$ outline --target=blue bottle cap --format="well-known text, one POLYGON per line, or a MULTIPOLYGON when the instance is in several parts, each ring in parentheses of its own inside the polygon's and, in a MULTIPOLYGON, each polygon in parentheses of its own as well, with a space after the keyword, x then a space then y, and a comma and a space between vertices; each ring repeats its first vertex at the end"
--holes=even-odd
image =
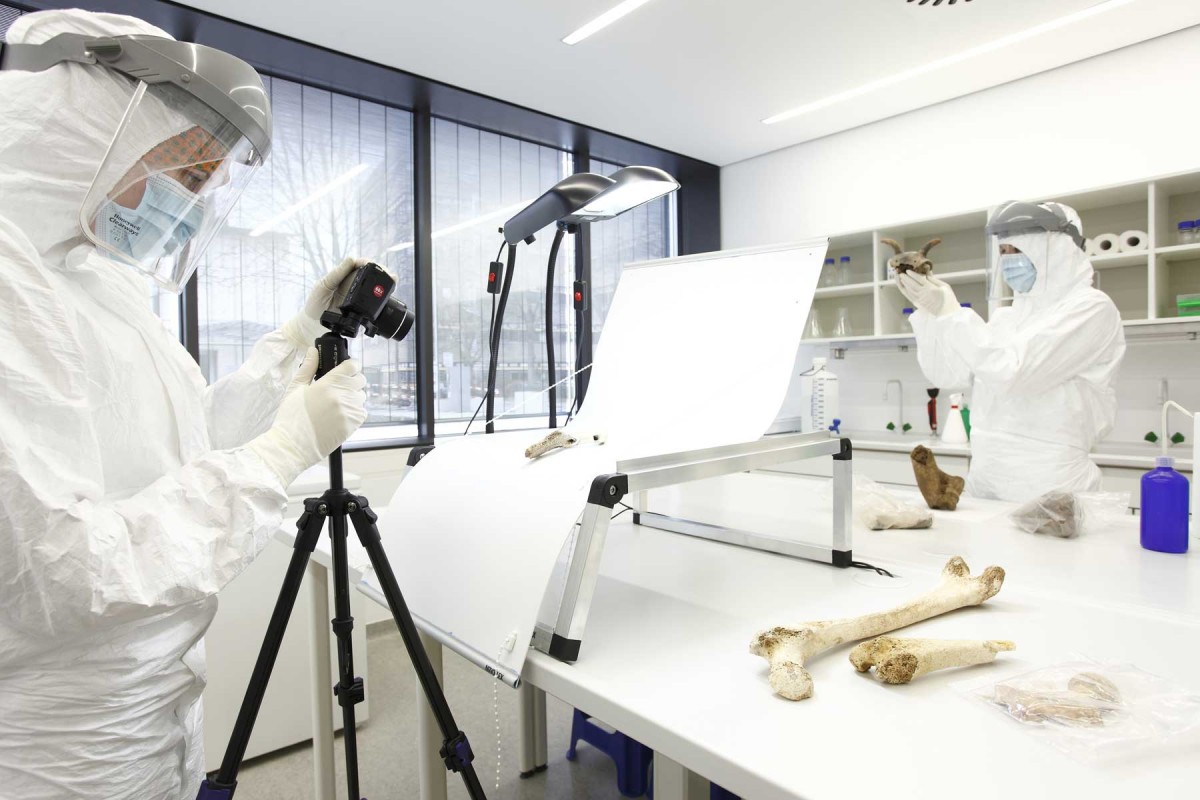
POLYGON ((902 308, 902 314, 906 316, 913 314, 915 309, 910 307, 902 308))
POLYGON ((1178 229, 1181 230, 1193 229, 1196 225, 1195 221, 1190 221, 1186 220, 1178 223, 1178 229))
POLYGON ((826 258, 824 262, 827 266, 828 265, 836 263, 834 258, 826 258))
POLYGON ((842 256, 839 260, 843 263, 849 263, 852 259, 848 256, 842 256))

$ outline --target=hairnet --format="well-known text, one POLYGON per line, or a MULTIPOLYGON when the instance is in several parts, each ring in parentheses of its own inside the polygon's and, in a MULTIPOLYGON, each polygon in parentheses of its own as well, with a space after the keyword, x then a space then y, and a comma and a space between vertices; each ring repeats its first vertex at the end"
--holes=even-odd
MULTIPOLYGON (((42 72, 0 71, 0 174, 0 214, 13 222, 29 237, 41 257, 50 264, 62 265, 70 248, 87 241, 79 225, 79 209, 130 101, 135 86, 129 79, 103 67, 76 63, 62 63, 42 72)), ((172 38, 165 31, 133 17, 76 10, 34 12, 17 18, 5 37, 11 43, 41 44, 58 34, 68 32, 100 36, 143 34, 172 38)), ((154 110, 143 115, 124 132, 144 152, 192 125, 184 117, 157 101, 142 104, 154 110)))

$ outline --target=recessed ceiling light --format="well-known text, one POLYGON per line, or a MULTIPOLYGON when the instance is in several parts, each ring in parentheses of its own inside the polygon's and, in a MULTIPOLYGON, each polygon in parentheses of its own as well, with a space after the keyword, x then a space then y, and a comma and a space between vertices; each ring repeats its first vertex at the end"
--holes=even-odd
POLYGON ((770 125, 788 120, 847 101, 908 80, 925 75, 1004 48, 1132 3, 1137 0, 1105 0, 1080 11, 1052 20, 915 68, 893 74, 857 87, 774 115, 761 120, 763 124, 770 125))
MULTIPOLYGON (((952 5, 956 4, 957 0, 933 0, 932 5, 936 7, 940 5, 946 1, 948 5, 952 5)), ((907 0, 908 3, 918 2, 918 5, 923 6, 931 2, 929 0, 907 0)), ((973 0, 962 0, 965 2, 970 2, 973 0)))
POLYGON ((632 12, 650 0, 625 0, 581 27, 561 40, 568 45, 574 45, 632 12))

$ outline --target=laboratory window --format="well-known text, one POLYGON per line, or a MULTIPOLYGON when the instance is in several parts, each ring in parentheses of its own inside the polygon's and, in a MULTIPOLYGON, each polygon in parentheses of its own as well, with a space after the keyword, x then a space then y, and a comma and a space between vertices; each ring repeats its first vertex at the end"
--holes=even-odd
MULTIPOLYGON (((206 253, 198 278, 199 364, 210 383, 232 372, 244 362, 256 341, 300 311, 313 284, 346 256, 367 257, 388 268, 398 277, 396 296, 411 304, 415 298, 413 248, 413 120, 409 112, 268 76, 265 80, 274 110, 273 150, 206 253)), ((416 336, 397 342, 360 336, 350 344, 353 357, 360 358, 367 381, 367 422, 351 441, 416 437, 416 336)))
MULTIPOLYGON (((506 220, 574 170, 569 152, 434 118, 432 146, 432 244, 435 317, 436 417, 438 434, 463 431, 478 408, 486 387, 490 347, 489 334, 495 297, 486 290, 487 264, 495 259, 502 240, 498 230, 506 220)), ((532 245, 521 244, 505 316, 498 361, 496 412, 532 426, 548 414, 544 297, 548 259, 554 228, 545 228, 532 245)), ((560 380, 572 372, 577 349, 570 290, 574 276, 574 247, 568 238, 559 251, 553 290, 556 376, 560 380)), ((557 406, 564 414, 574 400, 574 382, 567 380, 557 392, 557 406)), ((482 428, 482 411, 474 424, 482 428)))

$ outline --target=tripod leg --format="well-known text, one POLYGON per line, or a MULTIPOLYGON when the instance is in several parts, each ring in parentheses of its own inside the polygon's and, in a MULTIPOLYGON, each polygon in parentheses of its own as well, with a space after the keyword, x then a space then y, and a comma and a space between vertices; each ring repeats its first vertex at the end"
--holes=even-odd
POLYGON ((428 702, 444 738, 441 754, 448 770, 460 773, 471 800, 485 800, 485 794, 472 764, 474 756, 465 733, 459 730, 430 660, 421 642, 421 638, 401 593, 383 548, 376 523, 377 517, 369 507, 366 497, 358 497, 346 507, 352 523, 369 557, 428 702))
MULTIPOLYGON (((349 800, 360 800, 359 785, 355 708, 365 697, 364 682, 354 674, 352 644, 353 618, 350 607, 350 594, 347 562, 347 528, 346 519, 342 511, 336 511, 330 519, 334 575, 335 618, 331 622, 337 641, 339 679, 334 691, 343 714, 343 741, 345 750, 348 793, 349 800)), ((345 508, 354 503, 347 503, 344 491, 338 501, 345 508)))
POLYGON ((328 507, 323 499, 310 499, 305 501, 305 512, 297 522, 298 533, 289 565, 261 648, 217 777, 203 782, 197 795, 197 800, 230 800, 236 790, 237 774, 244 756, 295 602, 300 590, 306 568, 320 535, 328 507))

